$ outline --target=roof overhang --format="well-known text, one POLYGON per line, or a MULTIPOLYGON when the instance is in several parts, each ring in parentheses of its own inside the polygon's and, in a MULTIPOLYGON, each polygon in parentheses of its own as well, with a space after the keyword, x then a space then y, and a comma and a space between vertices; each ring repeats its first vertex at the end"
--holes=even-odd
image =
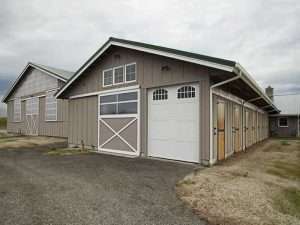
POLYGON ((57 99, 62 96, 62 95, 81 74, 103 54, 109 47, 114 46, 122 47, 135 50, 157 55, 163 56, 175 59, 200 65, 224 71, 228 73, 240 75, 240 79, 250 87, 257 94, 256 98, 262 100, 273 109, 277 112, 279 111, 268 96, 264 92, 258 85, 246 70, 238 63, 231 61, 226 62, 226 60, 219 59, 217 60, 207 60, 203 59, 199 59, 199 57, 191 57, 196 54, 179 54, 183 51, 177 51, 173 49, 161 48, 157 46, 149 45, 144 44, 120 39, 110 38, 98 51, 83 64, 68 81, 56 94, 57 99), (224 63, 221 62, 224 61, 224 63))
POLYGON ((17 85, 23 77, 28 69, 30 68, 34 68, 43 72, 51 76, 64 82, 68 82, 66 81, 68 80, 62 77, 58 74, 51 72, 53 71, 46 70, 46 69, 39 66, 33 63, 29 62, 18 77, 15 81, 10 88, 3 97, 2 100, 2 102, 6 102, 7 100, 7 99, 13 91, 17 85))

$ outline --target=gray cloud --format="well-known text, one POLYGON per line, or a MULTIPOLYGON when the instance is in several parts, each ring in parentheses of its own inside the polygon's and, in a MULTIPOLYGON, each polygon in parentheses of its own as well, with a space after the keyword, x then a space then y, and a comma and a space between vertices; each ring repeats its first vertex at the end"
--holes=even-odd
POLYGON ((157 44, 239 61, 262 86, 273 85, 278 93, 293 90, 300 90, 300 70, 297 64, 300 57, 300 31, 297 26, 300 22, 300 5, 297 0, 278 1, 274 0, 240 1, 241 0, 225 1, 212 0, 208 1, 191 0, 187 1, 176 0, 162 1, 157 0, 149 1, 132 0, 122 1, 109 1, 91 0, 79 1, 57 0, 48 1, 32 0, 22 1, 2 0, 0 11, 0 78, 13 79, 18 75, 28 61, 32 61, 63 68, 70 70, 76 70, 109 36, 113 36, 157 44))

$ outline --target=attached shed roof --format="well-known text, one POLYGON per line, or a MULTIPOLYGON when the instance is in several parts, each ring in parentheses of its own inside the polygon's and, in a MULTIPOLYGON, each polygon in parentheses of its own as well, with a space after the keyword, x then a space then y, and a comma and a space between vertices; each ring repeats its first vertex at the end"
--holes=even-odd
POLYGON ((4 96, 2 100, 2 102, 6 102, 8 98, 13 92, 18 83, 20 82, 28 70, 30 68, 34 68, 46 73, 47 74, 50 76, 51 76, 64 82, 67 82, 68 79, 73 76, 74 73, 72 72, 56 68, 43 65, 30 62, 29 62, 18 77, 15 81, 11 87, 4 96))
MULTIPOLYGON (((62 95, 83 72, 98 58, 111 46, 117 46, 126 48, 158 55, 167 57, 188 62, 205 66, 216 69, 221 71, 225 71, 233 74, 237 74, 243 82, 245 84, 263 100, 274 112, 279 112, 279 111, 268 96, 264 92, 258 85, 245 69, 237 62, 230 60, 213 57, 194 53, 170 48, 155 45, 133 41, 111 37, 80 67, 68 81, 61 90, 57 92, 56 97, 61 97, 62 95)), ((224 76, 220 76, 220 81, 229 78, 224 76)))

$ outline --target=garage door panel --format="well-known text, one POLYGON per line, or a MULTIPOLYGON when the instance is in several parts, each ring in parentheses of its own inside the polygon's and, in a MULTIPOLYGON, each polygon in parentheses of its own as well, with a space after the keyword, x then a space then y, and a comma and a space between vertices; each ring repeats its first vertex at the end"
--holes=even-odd
POLYGON ((177 90, 183 86, 164 87, 168 94, 167 99, 161 100, 153 100, 153 92, 156 90, 150 90, 148 93, 148 152, 149 156, 171 159, 194 162, 199 162, 199 88, 197 85, 189 85, 195 88, 195 93, 194 97, 185 99, 185 98, 178 99, 177 90))

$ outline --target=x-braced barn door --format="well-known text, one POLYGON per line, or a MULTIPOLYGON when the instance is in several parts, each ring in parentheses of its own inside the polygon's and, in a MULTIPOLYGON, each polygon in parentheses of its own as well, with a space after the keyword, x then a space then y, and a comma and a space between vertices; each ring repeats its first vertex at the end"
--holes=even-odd
POLYGON ((38 135, 39 117, 39 99, 38 97, 34 97, 32 98, 26 99, 26 113, 25 117, 26 125, 26 134, 29 135, 38 135))
POLYGON ((218 140, 217 138, 218 146, 218 160, 222 160, 225 159, 225 103, 221 101, 220 100, 217 104, 217 132, 218 140))

